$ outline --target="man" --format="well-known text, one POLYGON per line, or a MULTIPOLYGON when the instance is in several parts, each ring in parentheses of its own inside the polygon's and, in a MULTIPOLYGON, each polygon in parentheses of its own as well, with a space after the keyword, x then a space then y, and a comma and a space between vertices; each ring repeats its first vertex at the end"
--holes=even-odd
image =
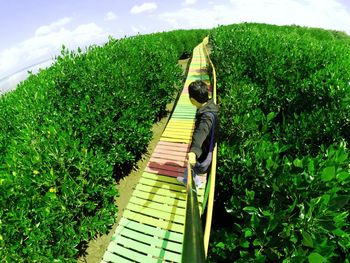
MULTIPOLYGON (((197 189, 203 184, 198 176, 199 175, 208 172, 211 162, 212 153, 211 153, 213 146, 215 143, 215 136, 217 132, 218 122, 218 114, 219 110, 216 104, 211 100, 209 100, 208 91, 208 87, 204 81, 196 80, 189 85, 189 97, 192 104, 197 107, 195 127, 192 137, 192 141, 190 150, 187 156, 189 162, 192 168, 193 176, 197 189)), ((184 173, 184 177, 177 177, 177 180, 185 185, 187 184, 187 168, 184 173)))

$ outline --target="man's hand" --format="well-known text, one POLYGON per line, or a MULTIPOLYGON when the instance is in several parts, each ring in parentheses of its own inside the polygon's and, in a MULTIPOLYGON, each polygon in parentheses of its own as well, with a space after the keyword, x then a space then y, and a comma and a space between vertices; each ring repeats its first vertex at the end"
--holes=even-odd
POLYGON ((191 165, 195 165, 196 161, 196 154, 193 152, 189 152, 187 156, 188 160, 188 161, 191 165))

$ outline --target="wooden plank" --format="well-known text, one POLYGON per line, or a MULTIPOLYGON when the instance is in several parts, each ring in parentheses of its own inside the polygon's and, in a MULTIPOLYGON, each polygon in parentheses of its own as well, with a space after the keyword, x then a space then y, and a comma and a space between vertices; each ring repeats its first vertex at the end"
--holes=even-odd
POLYGON ((153 153, 157 153, 162 154, 166 156, 167 155, 174 156, 185 157, 187 156, 187 150, 185 151, 183 151, 171 149, 168 150, 161 147, 157 147, 157 149, 156 147, 153 153))
POLYGON ((118 240, 118 244, 125 245, 123 246, 128 247, 141 252, 147 252, 148 256, 152 256, 152 257, 162 261, 166 260, 174 262, 180 262, 181 260, 181 254, 165 250, 162 248, 157 247, 149 245, 124 237, 119 237, 118 240))
POLYGON ((122 245, 126 248, 130 248, 134 250, 138 251, 142 253, 147 253, 149 257, 151 257, 160 260, 169 260, 179 262, 179 257, 181 261, 181 256, 180 254, 164 250, 164 249, 145 244, 128 238, 127 237, 119 236, 117 240, 113 241, 116 245, 122 245))
POLYGON ((179 126, 170 126, 166 128, 163 132, 163 133, 166 132, 178 132, 191 133, 191 136, 194 130, 194 126, 193 128, 186 128, 179 126))
POLYGON ((191 141, 192 140, 182 139, 176 139, 164 137, 161 137, 162 142, 163 141, 174 142, 179 142, 190 143, 191 141))
POLYGON ((154 217, 168 221, 175 222, 175 223, 184 224, 185 220, 185 219, 183 215, 179 215, 172 213, 166 212, 143 206, 130 202, 129 202, 126 208, 127 209, 134 212, 152 217, 154 217))
POLYGON ((163 142, 159 142, 155 148, 155 150, 160 150, 158 149, 166 150, 170 150, 180 152, 187 152, 189 148, 189 145, 187 144, 183 144, 183 146, 181 146, 179 145, 183 143, 175 143, 163 142))
POLYGON ((143 177, 141 177, 139 181, 140 184, 148 185, 153 187, 157 187, 163 189, 168 189, 174 191, 178 191, 182 192, 183 189, 183 185, 177 184, 172 184, 165 182, 160 181, 147 178, 143 177))
POLYGON ((157 145, 159 146, 163 145, 170 146, 176 148, 183 148, 187 150, 189 147, 189 145, 188 144, 178 143, 161 142, 160 142, 159 141, 157 145))
POLYGON ((107 250, 104 254, 103 259, 101 262, 102 263, 107 262, 105 263, 112 262, 125 263, 136 262, 133 260, 127 259, 113 253, 107 250))
POLYGON ((165 170, 177 172, 183 173, 186 167, 177 165, 174 163, 162 164, 150 161, 150 162, 147 163, 147 167, 151 169, 158 170, 165 170))
POLYGON ((162 135, 163 136, 179 136, 179 135, 188 137, 192 136, 192 132, 194 131, 191 130, 187 130, 184 129, 175 131, 165 130, 162 135))
POLYGON ((176 178, 165 176, 157 175, 150 173, 146 173, 145 171, 142 175, 142 177, 155 180, 160 181, 161 181, 173 184, 179 185, 182 183, 179 183, 176 179, 176 178))
POLYGON ((129 210, 125 210, 123 214, 123 216, 131 220, 137 221, 141 223, 146 224, 153 226, 159 227, 163 229, 173 231, 179 233, 183 233, 184 227, 183 225, 169 221, 167 221, 159 219, 145 215, 140 214, 129 210))
POLYGON ((155 236, 164 239, 179 243, 181 245, 183 241, 183 234, 182 234, 161 229, 154 226, 151 226, 132 221, 124 217, 122 217, 119 223, 119 225, 132 229, 136 231, 155 236))
POLYGON ((167 204, 162 204, 148 200, 142 199, 135 196, 132 196, 128 203, 131 203, 136 204, 141 206, 151 208, 155 210, 158 210, 163 212, 172 213, 176 215, 185 216, 185 209, 180 207, 165 205, 167 204))
POLYGON ((118 255, 121 255, 131 259, 131 260, 135 262, 148 263, 157 263, 158 261, 159 260, 148 256, 147 256, 144 254, 136 252, 134 250, 126 248, 121 245, 116 244, 115 242, 111 242, 108 247, 108 251, 118 255))
POLYGON ((111 240, 117 243, 120 241, 118 239, 120 235, 136 240, 152 245, 156 247, 162 248, 176 252, 181 253, 182 251, 182 244, 175 242, 170 241, 159 237, 152 234, 147 234, 136 231, 133 229, 125 227, 121 225, 120 225, 116 228, 120 231, 118 231, 118 236, 112 236, 116 238, 111 240))
POLYGON ((135 189, 133 192, 133 196, 140 198, 146 199, 151 201, 169 205, 175 205, 178 207, 185 208, 186 206, 186 201, 184 200, 177 199, 173 197, 163 196, 160 195, 155 193, 148 193, 138 189, 135 189))
POLYGON ((150 162, 155 162, 161 165, 170 164, 170 163, 175 165, 183 167, 185 166, 185 160, 174 159, 174 158, 172 159, 160 157, 157 157, 153 155, 152 156, 150 159, 150 162))
POLYGON ((165 189, 154 187, 149 186, 141 184, 138 184, 135 189, 146 192, 155 194, 162 195, 166 197, 170 197, 175 198, 182 200, 186 200, 186 191, 185 187, 181 192, 172 191, 168 189, 165 189))
POLYGON ((171 161, 185 161, 186 159, 186 155, 181 156, 177 155, 166 154, 154 152, 151 157, 152 158, 156 158, 165 159, 171 161))
POLYGON ((164 134, 163 133, 162 138, 174 139, 182 141, 180 140, 188 140, 188 141, 192 139, 192 136, 188 135, 180 135, 182 134, 176 135, 172 135, 164 134))
POLYGON ((164 170, 159 168, 156 168, 148 167, 148 165, 145 169, 146 172, 148 172, 160 175, 164 175, 176 177, 183 176, 183 172, 177 171, 168 170, 164 170))

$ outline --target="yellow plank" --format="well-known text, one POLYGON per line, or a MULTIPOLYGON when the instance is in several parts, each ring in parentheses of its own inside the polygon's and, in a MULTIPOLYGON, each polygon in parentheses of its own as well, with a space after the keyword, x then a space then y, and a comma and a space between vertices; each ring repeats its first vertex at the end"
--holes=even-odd
POLYGON ((164 176, 162 175, 158 175, 150 173, 144 172, 142 175, 142 177, 150 179, 152 179, 165 182, 176 184, 180 185, 180 184, 175 177, 164 176))
POLYGON ((166 212, 143 206, 129 202, 126 208, 127 209, 134 212, 139 213, 153 217, 154 217, 168 221, 175 222, 180 224, 184 224, 185 220, 185 218, 183 215, 179 215, 172 213, 166 212))
POLYGON ((176 198, 182 200, 186 200, 186 193, 185 188, 181 191, 183 192, 178 192, 172 191, 168 189, 164 189, 156 187, 153 187, 141 184, 137 184, 136 189, 138 190, 156 194, 171 197, 176 198))
POLYGON ((188 127, 184 128, 183 126, 178 126, 170 125, 169 127, 168 125, 164 131, 165 132, 171 131, 172 132, 186 132, 186 133, 190 132, 192 133, 194 129, 194 125, 193 127, 188 127))
POLYGON ((184 135, 180 135, 182 134, 176 135, 175 134, 173 135, 163 134, 162 137, 163 138, 177 139, 182 140, 186 140, 190 141, 192 137, 193 136, 187 135, 188 136, 184 135))
POLYGON ((184 216, 185 214, 185 209, 181 207, 177 207, 174 205, 171 206, 166 204, 162 204, 155 202, 139 198, 132 196, 130 200, 129 199, 129 203, 133 203, 138 205, 156 210, 163 211, 161 212, 171 213, 177 215, 184 216))
POLYGON ((165 136, 170 136, 168 137, 175 136, 180 136, 178 135, 185 137, 185 136, 188 137, 192 136, 192 130, 188 130, 182 129, 184 130, 177 131, 173 131, 165 130, 162 135, 165 136))
POLYGON ((156 219, 152 217, 143 215, 133 212, 129 210, 125 210, 123 214, 123 216, 129 219, 140 222, 146 224, 162 228, 163 229, 169 230, 180 233, 183 233, 184 227, 183 225, 176 223, 159 219, 156 219))
POLYGON ((182 139, 176 139, 164 137, 163 137, 159 140, 163 141, 172 142, 187 143, 190 143, 191 141, 192 140, 182 139))
POLYGON ((133 196, 134 196, 152 201, 161 203, 169 205, 173 205, 184 208, 186 207, 186 201, 184 200, 177 199, 173 197, 162 196, 157 194, 151 193, 147 193, 143 191, 137 190, 135 189, 133 192, 133 196))
POLYGON ((169 189, 173 191, 180 191, 180 192, 184 190, 182 185, 178 184, 173 184, 167 183, 160 181, 147 178, 142 177, 139 179, 139 183, 146 185, 152 186, 154 187, 158 187, 162 189, 169 189))

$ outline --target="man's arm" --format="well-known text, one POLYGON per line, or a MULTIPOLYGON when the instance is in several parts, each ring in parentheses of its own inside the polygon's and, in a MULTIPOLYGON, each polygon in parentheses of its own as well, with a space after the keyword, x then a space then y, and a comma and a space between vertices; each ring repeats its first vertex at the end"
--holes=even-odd
POLYGON ((195 163, 197 158, 201 156, 202 152, 202 145, 205 139, 206 139, 210 132, 212 124, 212 119, 207 114, 203 114, 201 117, 199 125, 196 128, 193 133, 191 146, 190 151, 188 154, 188 160, 192 165, 191 161, 193 161, 193 157, 195 157, 194 163, 195 163), (195 156, 192 155, 194 154, 195 156))

